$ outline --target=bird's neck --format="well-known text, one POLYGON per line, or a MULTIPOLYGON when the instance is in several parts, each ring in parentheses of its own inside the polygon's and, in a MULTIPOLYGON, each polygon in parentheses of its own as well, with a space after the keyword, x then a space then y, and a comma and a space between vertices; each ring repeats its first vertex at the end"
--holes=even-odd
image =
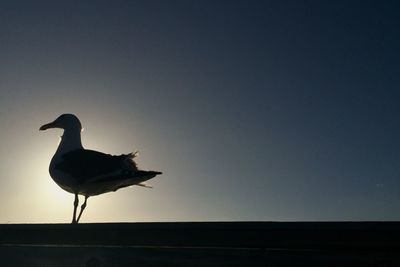
POLYGON ((63 136, 61 136, 61 141, 58 147, 56 154, 61 155, 62 155, 68 152, 79 149, 83 149, 83 147, 81 141, 81 131, 77 129, 75 130, 64 130, 63 136))

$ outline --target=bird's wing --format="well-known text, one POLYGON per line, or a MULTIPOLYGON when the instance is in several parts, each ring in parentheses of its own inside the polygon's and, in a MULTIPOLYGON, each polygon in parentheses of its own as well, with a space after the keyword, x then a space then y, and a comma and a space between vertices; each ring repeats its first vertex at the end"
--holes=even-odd
POLYGON ((90 181, 94 178, 107 177, 120 174, 125 171, 131 171, 136 169, 135 163, 132 161, 133 154, 115 156, 91 150, 80 149, 69 152, 62 156, 62 161, 55 166, 55 168, 69 174, 80 182, 90 181), (127 167, 130 163, 132 166, 127 167))

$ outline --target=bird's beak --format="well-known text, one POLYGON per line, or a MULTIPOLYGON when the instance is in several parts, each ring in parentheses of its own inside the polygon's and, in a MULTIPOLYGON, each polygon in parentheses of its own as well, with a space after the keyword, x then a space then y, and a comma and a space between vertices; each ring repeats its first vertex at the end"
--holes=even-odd
POLYGON ((55 122, 53 122, 46 124, 42 125, 39 129, 41 131, 46 130, 51 128, 55 128, 57 127, 55 122))

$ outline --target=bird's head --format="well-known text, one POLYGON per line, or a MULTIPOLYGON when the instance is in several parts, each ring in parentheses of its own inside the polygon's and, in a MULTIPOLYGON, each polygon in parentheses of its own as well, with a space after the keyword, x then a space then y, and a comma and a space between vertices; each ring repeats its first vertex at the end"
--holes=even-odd
POLYGON ((46 130, 52 128, 60 128, 66 130, 76 130, 80 131, 83 129, 79 120, 75 115, 71 114, 61 114, 57 119, 50 123, 45 124, 40 127, 39 130, 46 130))

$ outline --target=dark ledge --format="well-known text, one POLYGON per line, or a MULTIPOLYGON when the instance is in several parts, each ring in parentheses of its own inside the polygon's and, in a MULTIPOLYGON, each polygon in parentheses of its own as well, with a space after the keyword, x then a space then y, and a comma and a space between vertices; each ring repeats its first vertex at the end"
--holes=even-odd
POLYGON ((321 264, 325 266, 362 266, 400 266, 399 256, 400 252, 400 222, 173 222, 169 223, 102 223, 73 225, 67 224, 0 224, 0 255, 10 265, 28 264, 38 258, 49 260, 57 251, 57 259, 72 264, 82 264, 81 259, 91 264, 92 257, 100 264, 92 266, 105 266, 118 264, 127 265, 153 262, 156 267, 167 263, 171 266, 188 266, 200 264, 206 266, 212 263, 219 262, 216 266, 228 266, 234 263, 235 266, 256 266, 270 263, 288 267, 292 263, 303 263, 309 266, 317 266, 321 264), (27 255, 24 259, 17 257, 20 253, 27 255), (69 252, 73 256, 66 256, 69 252), (295 258, 297 262, 290 262, 295 258))

